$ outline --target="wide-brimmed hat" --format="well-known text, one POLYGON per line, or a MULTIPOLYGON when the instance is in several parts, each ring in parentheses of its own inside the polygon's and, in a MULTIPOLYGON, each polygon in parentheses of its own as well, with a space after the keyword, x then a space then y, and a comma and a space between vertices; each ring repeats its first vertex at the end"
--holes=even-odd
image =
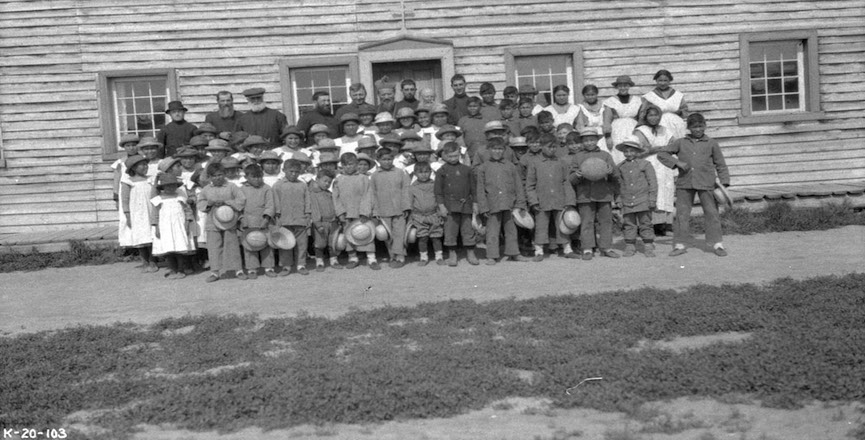
POLYGON ((411 151, 416 154, 421 154, 425 153, 430 154, 434 153, 434 151, 431 147, 430 143, 424 140, 423 140, 411 151))
POLYGON ((508 130, 503 124, 500 120, 494 120, 486 123, 484 127, 484 133, 495 131, 506 131, 508 130))
POLYGON ((156 186, 159 191, 166 186, 172 185, 181 186, 183 183, 177 179, 177 178, 174 174, 161 173, 157 178, 157 184, 156 186))
POLYGON ((157 170, 162 173, 166 173, 171 167, 180 162, 180 158, 175 156, 170 156, 160 160, 157 165, 157 170))
POLYGON ((440 113, 449 114, 449 111, 446 104, 442 103, 438 103, 434 105, 430 111, 431 116, 432 115, 440 113))
POLYGON ((575 209, 571 207, 565 207, 567 208, 559 212, 556 221, 556 225, 560 232, 566 235, 571 235, 576 231, 580 224, 580 219, 579 215, 575 209))
POLYGON ((349 121, 353 121, 358 123, 360 122, 359 115, 356 113, 349 112, 344 114, 340 117, 339 123, 342 124, 349 121))
POLYGON ((447 133, 455 133, 458 138, 461 134, 459 129, 452 125, 448 124, 441 127, 435 134, 437 139, 442 140, 443 135, 447 133))
POLYGON ((638 140, 634 139, 627 139, 615 146, 617 150, 624 152, 626 148, 633 148, 639 150, 641 153, 646 151, 646 148, 642 146, 638 140))
POLYGON ((719 207, 723 207, 727 209, 732 209, 733 205, 733 200, 726 188, 723 184, 722 185, 720 181, 716 176, 715 183, 715 187, 713 190, 713 194, 717 204, 719 207))
POLYGON ((262 250, 268 246, 268 235, 264 230, 252 228, 253 229, 245 229, 241 238, 241 244, 247 251, 256 252, 262 250))
POLYGON ((236 224, 239 217, 234 209, 227 205, 224 205, 217 207, 213 210, 212 221, 217 228, 223 230, 228 230, 233 228, 236 224))
POLYGON ((524 84, 519 86, 518 94, 530 94, 534 95, 538 94, 538 92, 534 85, 528 84, 524 84))
POLYGON ((290 125, 288 126, 284 126, 281 131, 280 135, 280 139, 283 140, 287 136, 291 134, 297 135, 300 138, 304 140, 305 136, 304 132, 294 125, 290 125))
POLYGON ((601 137, 601 133, 599 132, 599 128, 595 127, 584 127, 578 131, 581 137, 589 136, 600 137, 601 137))
POLYGON ((365 153, 359 153, 356 155, 358 161, 364 160, 368 162, 372 168, 377 162, 369 155, 365 153))
POLYGON ((250 135, 241 143, 241 148, 248 151, 249 147, 260 145, 265 149, 270 146, 270 143, 262 137, 257 135, 250 135))
POLYGON ((191 138, 190 139, 188 143, 190 147, 207 147, 209 143, 209 141, 204 137, 200 135, 196 135, 191 138))
POLYGON ((621 75, 616 78, 616 79, 612 84, 613 87, 617 87, 620 84, 626 84, 632 87, 635 85, 634 83, 628 75, 621 75))
POLYGON ((268 244, 272 247, 277 249, 288 250, 293 249, 296 244, 296 237, 292 231, 285 227, 274 227, 269 230, 268 237, 268 244))
POLYGON ((155 137, 142 137, 137 145, 139 149, 147 147, 151 147, 160 148, 164 145, 158 141, 155 137))
POLYGON ((222 159, 220 162, 224 169, 239 168, 240 168, 240 160, 234 157, 229 156, 222 159))
POLYGON ((327 125, 323 124, 314 124, 309 130, 309 135, 311 139, 315 134, 320 133, 326 133, 329 137, 330 135, 330 129, 327 125))
POLYGON ((250 88, 243 91, 242 93, 247 99, 250 98, 261 96, 265 93, 265 89, 260 87, 255 87, 257 88, 250 88))
POLYGON ((396 111, 395 119, 399 119, 409 117, 416 119, 416 116, 413 109, 409 107, 402 107, 396 111))
POLYGON ((405 143, 397 135, 393 133, 389 133, 381 137, 379 141, 379 145, 383 147, 387 144, 392 144, 401 146, 405 143))
POLYGON ((328 240, 331 249, 338 253, 344 251, 346 248, 346 239, 343 230, 342 225, 338 227, 333 229, 330 233, 328 240))
POLYGON ((358 141, 358 145, 355 150, 359 150, 367 148, 378 148, 379 146, 374 137, 370 136, 362 136, 358 141))
POLYGON ((373 242, 375 238, 375 225, 372 221, 362 222, 358 219, 355 219, 346 226, 345 231, 346 240, 354 246, 356 247, 365 246, 373 242))
POLYGON ((391 114, 392 113, 386 112, 382 112, 377 114, 373 122, 374 124, 378 124, 388 122, 395 122, 395 120, 391 114))
POLYGON ((374 106, 370 104, 365 103, 358 106, 358 113, 357 111, 358 116, 365 115, 376 115, 377 113, 377 108, 374 106))
POLYGON ((411 225, 407 225, 404 240, 405 243, 415 243, 417 240, 417 227, 413 225, 409 224, 411 225))
POLYGON ((389 241, 392 237, 391 228, 384 222, 377 220, 375 228, 375 235, 377 240, 385 242, 389 241))
POLYGON ((534 229, 535 226, 533 217, 524 209, 513 208, 512 215, 515 223, 519 226, 526 229, 534 229))
POLYGON ((339 150, 339 147, 336 145, 334 139, 326 138, 321 140, 315 145, 310 149, 320 151, 330 151, 339 150))
POLYGON ((598 157, 589 157, 579 165, 579 169, 585 179, 592 181, 599 181, 603 179, 607 176, 607 168, 608 164, 602 159, 598 157))
POLYGON ((509 146, 512 148, 522 147, 526 147, 528 146, 526 137, 521 136, 517 136, 519 137, 511 137, 509 141, 509 146))
POLYGON ((275 161, 281 163, 282 161, 281 157, 276 152, 272 151, 265 151, 257 159, 259 163, 264 162, 270 160, 275 161))
POLYGON ((124 164, 127 170, 132 168, 138 163, 144 161, 148 161, 148 159, 141 155, 137 154, 129 156, 125 161, 124 164))
POLYGON ((118 143, 118 146, 122 147, 124 144, 129 143, 135 143, 137 144, 140 140, 139 136, 137 134, 133 133, 128 133, 123 135, 122 135, 118 143))
POLYGON ((297 161, 302 163, 311 164, 312 162, 311 158, 306 154, 302 152, 293 152, 288 160, 292 160, 297 161))
POLYGON ((199 152, 195 149, 190 147, 182 147, 181 149, 176 152, 174 157, 180 158, 187 157, 197 157, 199 152))
POLYGON ((228 146, 228 142, 222 139, 211 139, 205 149, 207 151, 214 151, 219 150, 229 152, 234 151, 228 146))
POLYGON ((181 101, 172 101, 170 102, 169 102, 166 110, 165 111, 166 114, 176 110, 181 110, 185 112, 189 110, 183 105, 181 101))
POLYGON ((415 130, 411 129, 407 129, 400 134, 399 137, 402 141, 413 140, 419 141, 423 139, 422 138, 415 130))
POLYGON ((195 135, 199 135, 203 133, 212 133, 216 136, 220 131, 213 125, 209 123, 205 122, 198 126, 194 132, 195 135))
POLYGON ((424 112, 428 112, 428 113, 432 111, 433 105, 428 104, 424 103, 420 103, 417 108, 414 111, 416 117, 418 113, 424 112))
POLYGON ((319 164, 332 163, 338 163, 339 159, 336 154, 328 152, 324 152, 326 153, 321 153, 319 157, 319 164))

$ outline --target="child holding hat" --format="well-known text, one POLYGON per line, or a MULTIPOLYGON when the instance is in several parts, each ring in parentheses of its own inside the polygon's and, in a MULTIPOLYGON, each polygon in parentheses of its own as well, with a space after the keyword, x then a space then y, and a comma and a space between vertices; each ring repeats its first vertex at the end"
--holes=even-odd
POLYGON ((220 163, 211 163, 206 170, 210 178, 210 183, 199 192, 196 205, 199 211, 205 215, 205 229, 211 274, 206 278, 205 282, 214 282, 219 280, 222 273, 234 272, 239 279, 247 279, 241 267, 240 244, 238 240, 236 225, 239 215, 245 207, 246 199, 240 188, 227 182, 225 170, 220 163), (229 207, 234 215, 232 220, 226 221, 220 218, 227 210, 222 207, 229 207))
POLYGON ((181 279, 186 277, 184 270, 187 269, 187 255, 196 251, 195 239, 192 233, 194 219, 192 210, 187 201, 186 197, 178 195, 178 189, 182 184, 175 175, 168 173, 159 174, 156 187, 159 194, 151 199, 151 224, 154 228, 153 255, 164 257, 169 269, 166 277, 170 279, 181 279))
POLYGON ((563 256, 574 254, 571 246, 570 237, 563 233, 559 228, 555 228, 555 241, 551 242, 549 230, 551 220, 556 219, 559 213, 567 207, 572 207, 576 205, 574 190, 569 181, 569 163, 557 157, 557 142, 554 136, 546 134, 540 137, 541 153, 535 160, 528 162, 526 181, 526 191, 527 203, 531 210, 535 214, 534 261, 539 262, 544 259, 544 246, 548 244, 551 249, 556 249, 560 244, 563 248, 563 256))
MULTIPOLYGON (((273 225, 276 212, 275 207, 274 194, 272 188, 264 183, 264 172, 258 164, 249 166, 245 170, 246 181, 240 188, 245 197, 246 201, 241 219, 241 230, 246 231, 251 229, 264 230, 273 225)), ((251 250, 244 246, 244 257, 245 267, 248 278, 253 279, 257 278, 259 267, 263 267, 267 277, 275 277, 275 263, 272 249, 266 246, 260 250, 251 250)))
POLYGON ((452 267, 456 267, 458 263, 457 254, 457 239, 461 237, 463 246, 466 248, 467 260, 472 265, 480 264, 475 254, 475 233, 472 227, 472 214, 477 212, 475 176, 470 167, 460 162, 460 146, 449 140, 442 147, 440 151, 445 163, 436 173, 435 186, 435 195, 439 210, 439 215, 445 218, 445 237, 444 245, 450 249, 447 264, 452 267))
MULTIPOLYGON (((332 189, 335 212, 341 224, 345 227, 355 220, 366 222, 372 214, 373 204, 370 177, 357 173, 358 158, 352 153, 347 153, 340 158, 342 166, 342 173, 335 178, 332 185, 332 189)), ((358 251, 366 253, 368 263, 371 269, 376 270, 380 269, 376 259, 374 242, 361 246, 354 246, 349 242, 347 247, 349 258, 346 268, 351 270, 359 265, 358 251)))
POLYGON ((333 195, 330 189, 336 173, 331 170, 323 169, 318 172, 315 180, 309 183, 309 193, 311 201, 311 220, 313 229, 316 266, 316 271, 321 272, 325 270, 324 260, 325 252, 329 250, 330 266, 335 269, 343 269, 338 260, 338 251, 330 245, 330 236, 338 232, 339 226, 333 200, 333 195))
POLYGON ((394 155, 393 151, 384 146, 376 152, 380 168, 370 177, 370 190, 373 203, 372 213, 391 232, 388 242, 388 249, 391 259, 390 268, 400 268, 404 266, 406 253, 404 240, 405 236, 406 220, 411 210, 411 201, 409 197, 409 191, 410 179, 406 173, 394 166, 394 155))
POLYGON ((619 198, 623 216, 623 233, 626 246, 623 256, 628 257, 634 256, 636 252, 636 238, 638 233, 643 241, 646 257, 654 257, 654 230, 652 224, 652 212, 655 208, 657 197, 657 183, 654 169, 649 162, 638 157, 646 151, 635 137, 631 136, 615 147, 626 159, 617 166, 618 180, 620 184, 619 198))
POLYGON ((612 204, 619 190, 619 186, 615 172, 615 165, 610 154, 599 149, 598 142, 600 135, 594 128, 588 128, 580 133, 583 141, 583 150, 578 152, 574 157, 569 178, 575 189, 576 195, 578 212, 581 219, 580 230, 580 240, 582 248, 582 260, 591 260, 593 256, 593 249, 597 243, 601 255, 612 258, 619 258, 618 254, 612 250, 612 204), (591 160, 595 165, 604 164, 603 176, 584 176, 582 168, 584 163, 591 160), (596 242, 595 227, 595 221, 596 217, 599 237, 596 242))
POLYGON ((304 165, 296 159, 290 159, 284 163, 284 169, 285 177, 277 182, 273 188, 276 216, 279 225, 287 228, 293 233, 296 241, 294 249, 279 249, 279 259, 282 269, 278 276, 288 276, 294 266, 301 275, 309 275, 306 266, 308 239, 307 229, 310 225, 311 202, 307 184, 299 180, 304 165))

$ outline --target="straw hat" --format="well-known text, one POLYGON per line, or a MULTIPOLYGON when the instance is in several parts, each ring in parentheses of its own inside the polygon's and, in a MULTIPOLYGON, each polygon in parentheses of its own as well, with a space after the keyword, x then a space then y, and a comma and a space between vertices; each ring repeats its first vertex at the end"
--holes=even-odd
POLYGON ((157 170, 163 173, 169 172, 168 171, 171 167, 180 162, 180 158, 175 156, 170 156, 160 160, 157 165, 157 170))
POLYGON ((249 251, 254 252, 260 251, 268 246, 268 235, 261 229, 248 229, 244 231, 241 241, 244 248, 249 251))
POLYGON ((148 147, 160 148, 164 145, 160 142, 154 137, 142 137, 137 145, 139 149, 142 149, 148 147))
POLYGON ((388 225, 380 220, 378 220, 375 229, 375 235, 377 240, 385 242, 390 240, 391 236, 392 236, 391 231, 388 225))
POLYGON ((301 139, 305 138, 304 132, 294 125, 289 125, 283 127, 280 134, 280 139, 284 140, 287 136, 292 134, 297 136, 301 139))
POLYGON ((220 139, 213 139, 209 141, 208 146, 204 149, 207 151, 215 151, 219 150, 229 152, 233 151, 228 145, 227 141, 220 139))
POLYGON ((509 142, 509 146, 512 148, 523 147, 527 147, 528 146, 526 138, 522 136, 519 136, 515 137, 511 137, 509 142))
POLYGON ((531 215, 526 210, 522 209, 514 208, 512 211, 512 215, 515 223, 519 226, 526 229, 534 229, 534 221, 531 215))
MULTIPOLYGON (((572 218, 568 221, 565 220, 566 209, 559 212, 556 221, 556 226, 560 232, 566 235, 570 235, 576 232, 577 228, 576 227, 572 227, 574 218, 572 218)), ((574 210, 572 214, 577 214, 574 210)))
POLYGON ((270 143, 262 137, 257 135, 250 135, 241 143, 241 148, 247 151, 250 147, 260 145, 265 149, 270 146, 270 143))
POLYGON ((359 115, 357 113, 353 113, 349 112, 344 114, 340 117, 339 123, 342 124, 349 121, 353 121, 359 123, 360 123, 359 115))
POLYGON ((402 107, 396 111, 395 119, 399 119, 409 117, 415 119, 416 119, 416 117, 413 109, 409 107, 402 107))
POLYGON ((198 156, 198 152, 194 148, 188 147, 184 147, 182 148, 176 152, 174 157, 180 158, 187 157, 196 157, 198 156))
POLYGON ((215 135, 219 133, 218 129, 213 125, 209 123, 205 122, 198 126, 194 133, 195 135, 199 135, 203 133, 211 133, 215 135))
POLYGON ((358 141, 357 150, 368 148, 378 148, 378 144, 374 138, 370 136, 362 136, 358 141))
POLYGON ((719 208, 723 207, 727 209, 732 209, 733 205, 732 198, 726 188, 721 184, 719 179, 716 176, 715 183, 715 188, 713 189, 713 193, 717 204, 719 208))
POLYGON ((579 169, 583 176, 585 178, 591 181, 599 181, 603 179, 607 176, 607 168, 608 164, 602 159, 598 157, 589 157, 579 165, 579 169))
POLYGON ((157 189, 160 190, 169 185, 181 186, 182 182, 178 181, 177 177, 172 174, 167 174, 163 173, 158 176, 157 181, 157 189))
POLYGON ((374 120, 373 124, 378 124, 388 122, 395 122, 395 120, 392 115, 388 112, 382 112, 377 114, 374 120))
POLYGON ((238 216, 236 211, 228 205, 223 205, 218 207, 213 211, 212 220, 214 224, 218 229, 225 230, 232 229, 236 224, 238 220, 238 216))
POLYGON ((618 150, 624 152, 626 148, 633 148, 639 150, 641 154, 646 151, 646 147, 645 149, 636 138, 629 137, 614 147, 618 150))
POLYGON ((192 147, 207 147, 209 142, 205 137, 198 135, 197 136, 193 136, 188 142, 189 146, 192 147))
POLYGON ((574 207, 566 207, 562 212, 562 218, 564 223, 567 227, 571 229, 578 229, 581 223, 581 219, 577 211, 574 207))
POLYGON ((452 125, 448 124, 441 127, 435 134, 437 139, 442 140, 443 135, 447 133, 454 133, 458 138, 461 134, 459 129, 452 125))
POLYGON ((319 159, 319 165, 329 163, 337 163, 339 162, 339 158, 334 153, 326 152, 325 152, 320 154, 319 159))
POLYGON ((329 136, 331 135, 330 130, 328 126, 324 124, 314 124, 309 130, 309 137, 312 138, 315 134, 320 133, 325 133, 329 136))
POLYGON ((323 151, 330 151, 339 150, 339 147, 336 145, 334 139, 326 138, 319 141, 315 146, 311 147, 312 150, 323 151))
POLYGON ((276 152, 272 151, 266 151, 261 154, 257 159, 260 164, 266 161, 275 161, 281 164, 282 160, 281 158, 276 152))
POLYGON ((268 234, 268 244, 273 248, 285 250, 290 250, 294 248, 296 243, 296 239, 293 233, 288 229, 284 227, 273 227, 268 234))
POLYGON ((415 243, 417 240, 417 228, 413 225, 408 225, 406 228, 406 234, 405 232, 404 242, 407 243, 415 243))
POLYGON ((399 135, 401 140, 405 141, 408 140, 412 140, 421 141, 422 137, 416 131, 412 129, 409 129, 404 131, 399 135))
POLYGON ((449 111, 446 104, 442 103, 436 103, 438 104, 434 104, 430 112, 431 116, 432 115, 440 113, 449 114, 449 111))
POLYGON ((355 247, 364 246, 372 243, 375 238, 375 225, 372 221, 362 222, 358 219, 351 221, 346 227, 345 232, 346 240, 355 247))
POLYGON ((136 154, 128 157, 125 162, 126 169, 130 169, 134 167, 137 163, 144 161, 149 161, 141 155, 136 154))
POLYGON ((617 87, 619 84, 623 84, 628 85, 632 87, 636 84, 632 81, 629 75, 621 75, 616 78, 616 79, 612 84, 613 87, 617 87))
POLYGON ((331 249, 336 251, 338 253, 344 251, 346 248, 346 240, 345 236, 342 231, 341 225, 340 227, 333 229, 330 234, 328 239, 331 249))
POLYGON ((359 161, 363 160, 368 162, 371 168, 373 166, 377 163, 376 162, 372 157, 365 153, 358 153, 356 156, 358 161, 359 161))
POLYGON ((133 143, 137 144, 140 140, 139 136, 137 134, 133 133, 128 133, 123 135, 122 135, 118 143, 118 146, 122 147, 124 144, 129 143, 133 143))
POLYGON ((380 138, 379 143, 380 146, 384 147, 388 144, 397 145, 397 148, 403 146, 405 142, 398 137, 395 133, 391 133, 384 135, 380 138))

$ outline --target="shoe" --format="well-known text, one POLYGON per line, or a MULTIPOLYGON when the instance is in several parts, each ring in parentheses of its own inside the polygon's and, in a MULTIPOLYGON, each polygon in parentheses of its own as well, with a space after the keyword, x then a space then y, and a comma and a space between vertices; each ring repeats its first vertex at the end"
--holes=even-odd
POLYGON ((287 267, 282 267, 281 271, 278 274, 278 276, 283 277, 289 276, 291 272, 291 269, 287 267))
POLYGON ((492 258, 487 258, 485 264, 489 266, 493 266, 497 264, 497 260, 492 258))
POLYGON ((196 272, 191 268, 185 268, 183 271, 184 274, 187 275, 191 275, 196 272))
POLYGON ((297 269, 298 273, 302 275, 309 275, 309 270, 308 272, 307 268, 302 266, 297 269))
POLYGON ((470 265, 477 265, 479 264, 479 260, 476 255, 474 249, 471 249, 467 251, 466 259, 467 261, 470 265))
POLYGON ((349 261, 345 267, 347 269, 352 269, 356 268, 359 264, 359 261, 349 261))
POLYGON ((436 264, 440 266, 445 266, 443 265, 449 264, 443 259, 436 259, 436 264))
MULTIPOLYGON (((429 264, 429 260, 421 260, 416 264, 420 267, 423 267, 429 264)), ((439 260, 437 261, 441 261, 443 260, 439 260)))
POLYGON ((333 269, 338 269, 340 270, 346 267, 343 265, 337 262, 337 263, 332 264, 329 266, 333 269))
POLYGON ((393 269, 397 269, 401 268, 406 264, 402 261, 396 260, 391 260, 389 264, 389 267, 393 269))
POLYGON ((205 280, 205 282, 210 283, 218 281, 220 279, 219 275, 215 273, 211 273, 205 280))
POLYGON ((565 258, 570 259, 579 259, 581 258, 580 255, 574 252, 570 252, 565 254, 565 258))
POLYGON ((273 277, 277 277, 277 274, 274 269, 266 269, 265 272, 265 276, 273 278, 273 277))
POLYGON ((158 266, 154 263, 149 263, 143 270, 144 273, 154 273, 158 271, 158 266))
POLYGON ((636 254, 636 250, 635 245, 631 244, 627 244, 625 248, 624 252, 622 256, 627 257, 631 257, 635 255, 636 254))
POLYGON ((380 270, 381 268, 378 262, 374 261, 374 262, 369 263, 369 267, 373 270, 380 270))
POLYGON ((486 249, 487 247, 485 243, 486 242, 479 242, 478 244, 477 242, 475 246, 480 249, 486 249))
POLYGON ((669 254, 669 256, 673 257, 682 255, 686 253, 687 252, 686 248, 674 248, 669 254))
POLYGON ((173 279, 177 280, 186 278, 187 275, 186 274, 182 272, 177 272, 179 273, 176 273, 173 279))
POLYGON ((720 256, 718 257, 723 257, 728 255, 726 251, 723 247, 717 247, 719 248, 715 248, 714 251, 715 255, 720 256))
POLYGON ((451 251, 449 257, 447 261, 448 266, 453 267, 457 267, 458 265, 458 261, 457 256, 455 251, 451 251))
POLYGON ((325 270, 325 266, 323 265, 316 265, 316 269, 315 267, 316 272, 324 272, 325 270))
POLYGON ((257 271, 250 271, 247 276, 249 280, 253 280, 257 279, 258 276, 257 271))
POLYGON ((508 261, 521 262, 531 262, 532 260, 533 259, 522 255, 515 255, 517 256, 513 256, 507 257, 508 261))
POLYGON ((606 257, 615 259, 621 257, 620 255, 611 249, 608 249, 601 251, 601 254, 606 257))
POLYGON ((544 255, 542 254, 540 255, 535 255, 532 259, 533 262, 540 262, 544 260, 544 255))
POLYGON ((656 256, 654 252, 655 247, 653 243, 649 243, 651 244, 645 244, 644 249, 644 253, 646 257, 652 258, 656 256))
POLYGON ((594 255, 592 251, 586 251, 582 253, 582 260, 587 261, 593 260, 592 259, 594 255))
POLYGON ((236 278, 240 280, 247 280, 248 278, 247 274, 245 272, 241 271, 237 271, 236 274, 236 278))

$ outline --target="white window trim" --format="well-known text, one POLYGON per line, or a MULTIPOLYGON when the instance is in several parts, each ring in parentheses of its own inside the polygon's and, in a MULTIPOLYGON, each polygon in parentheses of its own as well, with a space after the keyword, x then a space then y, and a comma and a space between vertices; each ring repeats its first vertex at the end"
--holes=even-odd
POLYGON ((294 87, 292 87, 291 70, 296 69, 315 67, 333 67, 346 66, 352 83, 358 82, 358 61, 356 56, 331 56, 329 57, 306 57, 287 59, 282 59, 279 61, 281 94, 283 105, 283 111, 291 125, 295 124, 298 119, 301 115, 295 113, 295 99, 300 99, 295 97, 294 87))
POLYGON ((130 70, 99 72, 97 79, 97 88, 99 95, 100 122, 103 136, 103 160, 114 160, 122 156, 123 152, 119 150, 118 143, 119 139, 116 138, 117 124, 113 98, 109 85, 110 80, 118 78, 127 78, 151 76, 165 76, 169 95, 166 102, 178 99, 176 69, 144 69, 142 70, 130 70))
POLYGON ((506 84, 518 87, 521 85, 515 83, 516 79, 515 71, 516 73, 515 57, 526 56, 561 55, 571 55, 571 60, 572 80, 573 86, 571 93, 571 102, 574 103, 578 102, 577 97, 584 84, 583 60, 582 47, 578 45, 544 45, 542 46, 530 46, 508 47, 504 49, 504 57, 506 73, 506 84))
POLYGON ((756 124, 786 122, 807 121, 823 119, 825 115, 820 108, 820 97, 819 86, 820 82, 818 64, 818 36, 816 30, 797 30, 793 31, 746 33, 740 34, 740 76, 741 90, 740 99, 741 113, 738 119, 739 124, 756 124), (804 111, 789 111, 791 110, 752 113, 751 106, 750 79, 750 44, 758 42, 772 42, 796 40, 805 41, 803 79, 800 75, 800 84, 802 80, 807 85, 802 89, 804 102, 799 105, 804 107, 804 111))

